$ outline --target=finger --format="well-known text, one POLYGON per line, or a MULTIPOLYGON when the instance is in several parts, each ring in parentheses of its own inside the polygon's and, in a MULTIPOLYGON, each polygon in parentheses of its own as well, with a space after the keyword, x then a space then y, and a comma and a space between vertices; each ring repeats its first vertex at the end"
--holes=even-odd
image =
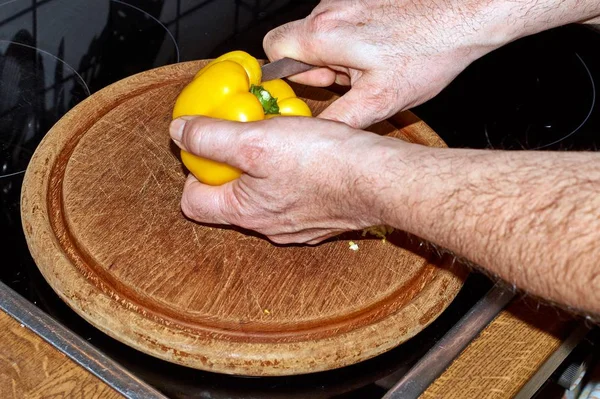
POLYGON ((326 87, 332 85, 336 81, 337 73, 329 68, 318 68, 309 71, 298 74, 288 77, 289 80, 297 83, 315 87, 326 87))
POLYGON ((311 245, 316 245, 336 236, 343 233, 343 231, 335 231, 313 239, 306 242, 306 244, 311 245))
POLYGON ((353 86, 351 90, 334 102, 319 115, 320 118, 328 119, 342 122, 355 128, 365 128, 370 126, 393 115, 398 110, 396 107, 398 94, 385 87, 386 83, 379 83, 371 82, 366 79, 361 79, 353 86))
MULTIPOLYGON (((302 20, 294 21, 275 28, 266 34, 263 40, 263 47, 268 58, 273 61, 286 57, 302 61, 306 63, 318 66, 326 66, 333 70, 335 66, 345 68, 358 65, 354 65, 358 58, 354 53, 352 57, 346 46, 341 46, 340 41, 346 34, 346 30, 341 27, 337 29, 330 29, 324 34, 322 29, 316 29, 314 21, 307 18, 302 20)), ((359 48, 355 49, 360 52, 359 48)))
POLYGON ((276 28, 267 33, 263 39, 263 47, 268 58, 272 61, 287 57, 299 60, 315 65, 321 64, 319 58, 305 50, 306 45, 302 40, 302 35, 307 33, 305 30, 305 24, 304 19, 287 23, 276 28))
POLYGON ((335 82, 333 82, 341 86, 349 86, 351 85, 351 81, 350 76, 344 73, 339 73, 336 75, 335 82))
POLYGON ((212 224, 230 224, 223 212, 224 207, 221 206, 224 192, 227 188, 223 186, 211 186, 200 183, 194 176, 190 174, 185 183, 181 201, 181 209, 185 216, 198 222, 212 224))
POLYGON ((268 238, 273 242, 279 244, 294 244, 294 243, 314 245, 344 232, 341 230, 332 230, 320 228, 313 228, 311 229, 307 229, 292 233, 285 233, 268 235, 268 238))
POLYGON ((228 164, 248 172, 249 166, 247 161, 248 157, 242 156, 241 152, 244 151, 244 144, 240 134, 248 129, 248 123, 235 122, 199 116, 197 117, 185 117, 174 120, 170 126, 170 134, 173 141, 181 148, 191 153, 201 157, 228 164))
POLYGON ((337 50, 340 46, 335 44, 335 33, 331 33, 317 42, 316 36, 310 29, 306 20, 301 20, 286 24, 272 30, 265 36, 263 43, 266 53, 271 61, 287 57, 299 60, 316 66, 327 66, 327 68, 318 68, 289 77, 290 81, 316 87, 325 87, 329 86, 338 80, 343 80, 349 83, 349 79, 340 78, 340 76, 347 76, 348 67, 330 65, 332 60, 336 60, 336 65, 345 60, 346 54, 343 50, 337 50))

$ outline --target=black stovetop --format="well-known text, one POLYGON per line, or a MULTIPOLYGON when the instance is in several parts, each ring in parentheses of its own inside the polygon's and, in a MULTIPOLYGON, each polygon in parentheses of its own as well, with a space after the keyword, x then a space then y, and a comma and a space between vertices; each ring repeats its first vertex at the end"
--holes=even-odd
MULTIPOLYGON (((37 145, 52 125, 73 106, 103 87, 132 74, 170 63, 217 56, 227 51, 241 49, 263 59, 262 36, 275 26, 307 15, 317 2, 313 0, 218 0, 91 0, 79 2, 68 0, 13 0, 0 3, 0 224, 2 230, 0 248, 4 256, 0 272, 0 280, 50 315, 169 396, 178 398, 199 397, 273 397, 380 398, 421 355, 462 316, 491 285, 484 276, 473 274, 455 301, 432 325, 400 347, 366 362, 338 370, 304 376, 269 378, 244 378, 219 375, 178 366, 147 356, 116 341, 95 329, 69 309, 54 293, 44 280, 31 258, 22 232, 19 207, 20 188, 26 166, 37 145)), ((569 26, 521 40, 491 54, 473 64, 436 98, 414 110, 452 147, 523 149, 596 149, 600 127, 600 113, 596 104, 594 80, 600 82, 599 34, 585 28, 569 26)))

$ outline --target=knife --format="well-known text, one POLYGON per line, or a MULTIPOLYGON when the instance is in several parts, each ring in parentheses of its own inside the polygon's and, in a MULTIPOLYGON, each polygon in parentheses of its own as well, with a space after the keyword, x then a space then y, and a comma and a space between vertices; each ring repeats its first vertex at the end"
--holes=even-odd
POLYGON ((288 57, 266 64, 262 66, 262 81, 267 81, 286 77, 310 70, 317 67, 288 57))

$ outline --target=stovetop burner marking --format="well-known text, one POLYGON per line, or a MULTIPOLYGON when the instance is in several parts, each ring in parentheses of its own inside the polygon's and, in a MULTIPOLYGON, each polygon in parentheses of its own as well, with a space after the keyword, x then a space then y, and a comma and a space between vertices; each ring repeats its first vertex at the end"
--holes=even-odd
MULTIPOLYGON (((91 90, 86 82, 78 71, 62 59, 47 51, 40 48, 12 40, 0 39, 0 43, 12 44, 37 51, 45 56, 49 56, 64 65, 73 72, 71 76, 77 79, 84 88, 85 96, 91 96, 91 90)), ((165 24, 152 15, 140 8, 120 0, 110 0, 111 2, 126 6, 131 8, 142 14, 143 16, 152 20, 164 29, 173 43, 175 50, 176 63, 180 62, 180 50, 177 41, 165 24)), ((25 169, 20 171, 5 174, 0 171, 0 179, 20 175, 25 173, 25 169)), ((10 1, 1 2, 0 7, 16 2, 21 0, 8 0, 10 1)))
MULTIPOLYGON (((89 88, 85 81, 75 68, 60 58, 49 52, 34 46, 29 45, 22 43, 4 39, 0 39, 0 43, 19 46, 33 50, 42 54, 50 57, 61 63, 71 70, 73 74, 72 76, 79 80, 79 82, 82 86, 84 88, 86 97, 90 97, 91 93, 89 88)), ((19 175, 26 173, 26 169, 24 169, 19 171, 6 174, 0 171, 0 180, 13 177, 19 175)), ((1 6, 8 3, 4 3, 0 5, 1 6)), ((14 0, 10 2, 18 1, 14 0)))
MULTIPOLYGON (((91 94, 90 90, 82 76, 78 73, 76 69, 60 58, 47 51, 44 50, 37 47, 31 46, 26 44, 8 40, 0 39, 0 43, 14 44, 20 46, 28 48, 39 52, 49 56, 60 62, 68 67, 73 73, 73 74, 77 76, 83 85, 85 89, 87 96, 90 96, 91 94)), ((18 1, 14 0, 12 1, 18 1)))
POLYGON ((592 43, 589 47, 575 48, 552 45, 556 50, 555 61, 545 56, 547 52, 539 53, 539 45, 546 43, 542 41, 534 48, 525 42, 522 46, 509 45, 506 49, 490 55, 476 63, 435 99, 417 108, 417 112, 453 147, 508 150, 567 150, 590 150, 598 146, 593 142, 598 138, 594 133, 598 108, 595 83, 598 66, 594 57, 588 50, 594 48, 592 43), (471 120, 463 120, 456 116, 463 112, 465 105, 473 107, 477 112, 471 120))
MULTIPOLYGON (((142 9, 138 7, 120 0, 109 0, 112 2, 124 5, 136 10, 147 16, 153 20, 161 26, 167 33, 171 39, 174 45, 176 52, 176 63, 180 63, 180 50, 177 42, 175 38, 171 32, 165 24, 164 24, 158 19, 152 15, 142 9)), ((16 2, 21 0, 9 0, 2 3, 0 3, 0 7, 16 2)))
POLYGON ((484 131, 487 142, 490 149, 493 149, 494 147, 489 136, 488 127, 488 123, 484 123, 484 131))
POLYGON ((0 7, 12 3, 19 1, 20 0, 10 0, 6 1, 2 3, 0 3, 0 7))
POLYGON ((167 33, 170 37, 175 47, 176 53, 176 63, 180 63, 180 50, 177 42, 175 38, 168 28, 162 22, 152 15, 141 9, 133 5, 127 3, 120 0, 111 0, 112 2, 124 5, 132 8, 146 15, 153 20, 159 24, 167 33))
POLYGON ((545 148, 551 146, 560 142, 566 139, 574 134, 580 130, 590 118, 593 112, 595 105, 596 99, 596 95, 595 82, 592 74, 587 65, 580 55, 576 51, 575 54, 583 66, 590 80, 592 92, 592 98, 590 108, 587 115, 578 127, 577 127, 571 132, 559 139, 547 144, 533 148, 535 150, 545 148))

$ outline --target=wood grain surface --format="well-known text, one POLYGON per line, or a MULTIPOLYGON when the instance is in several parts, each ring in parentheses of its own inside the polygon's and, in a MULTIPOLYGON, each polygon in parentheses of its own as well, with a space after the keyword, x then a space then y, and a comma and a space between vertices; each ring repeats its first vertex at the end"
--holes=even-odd
MULTIPOLYGON (((483 398, 512 399, 574 328, 573 319, 550 308, 537 309, 520 301, 513 304, 491 323, 477 339, 460 355, 446 372, 422 395, 422 399, 446 398, 477 399, 483 398)), ((0 311, 0 398, 19 398, 38 399, 63 397, 76 398, 121 398, 119 394, 65 356, 28 329, 0 311)))
POLYGON ((558 348, 561 344, 576 327, 578 322, 567 314, 549 306, 540 306, 535 303, 521 300, 513 303, 494 320, 463 352, 443 374, 421 395, 421 399, 468 399, 475 398, 504 399, 513 398, 535 374, 541 366, 558 348))
MULTIPOLYGON (((191 222, 181 214, 179 202, 185 174, 167 132, 174 99, 204 62, 171 65, 136 75, 100 91, 76 107, 55 125, 39 146, 26 172, 22 197, 22 217, 29 248, 41 272, 52 287, 75 311, 104 332, 146 353, 187 366, 224 373, 251 375, 286 375, 332 369, 370 358, 402 343, 432 322, 448 305, 462 286, 465 271, 447 258, 439 258, 425 251, 418 242, 397 231, 385 241, 357 233, 349 234, 316 247, 275 245, 251 232, 191 222), (349 250, 349 239, 359 243, 359 251, 349 250)), ((405 113, 373 127, 372 131, 431 146, 444 146, 440 138, 413 114, 405 113)), ((306 99, 316 115, 337 97, 324 89, 296 87, 298 95, 306 99)))
POLYGON ((27 328, 21 325, 5 313, 0 310, 0 398, 7 399, 79 398, 91 399, 98 398, 115 399, 123 397, 100 380, 58 351, 27 328))

